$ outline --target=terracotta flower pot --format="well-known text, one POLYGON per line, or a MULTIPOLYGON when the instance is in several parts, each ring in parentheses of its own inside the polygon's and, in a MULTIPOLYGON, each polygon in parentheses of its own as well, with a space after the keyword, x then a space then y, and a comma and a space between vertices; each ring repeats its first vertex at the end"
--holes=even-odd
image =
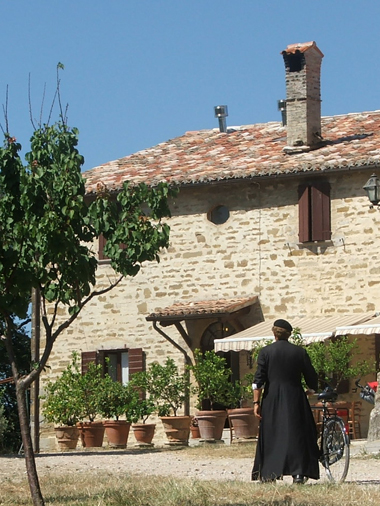
POLYGON ((215 442, 213 441, 221 440, 225 423, 227 416, 227 412, 224 410, 211 410, 209 411, 199 411, 196 415, 200 432, 200 436, 202 440, 215 442))
POLYGON ((247 408, 241 408, 231 409, 227 410, 229 419, 232 425, 234 438, 243 440, 248 439, 256 438, 258 435, 258 429, 259 423, 257 418, 255 417, 253 408, 247 408))
POLYGON ((166 417, 160 417, 163 424, 166 436, 168 440, 165 444, 173 446, 187 446, 189 438, 190 432, 190 425, 192 418, 191 416, 170 416, 166 417))
POLYGON ((109 446, 116 448, 126 448, 127 444, 131 423, 124 420, 107 420, 103 422, 109 446))
POLYGON ((80 432, 82 444, 84 448, 91 447, 102 447, 103 443, 104 433, 105 429, 102 422, 84 422, 80 424, 80 432))
POLYGON ((200 434, 199 427, 197 426, 190 426, 191 436, 194 439, 198 439, 200 438, 200 434))
POLYGON ((155 424, 148 424, 141 423, 137 424, 133 424, 132 427, 137 446, 153 446, 152 440, 154 436, 155 430, 155 424))
POLYGON ((59 426, 54 428, 59 450, 65 451, 69 449, 75 449, 77 445, 79 437, 79 429, 75 426, 59 426))

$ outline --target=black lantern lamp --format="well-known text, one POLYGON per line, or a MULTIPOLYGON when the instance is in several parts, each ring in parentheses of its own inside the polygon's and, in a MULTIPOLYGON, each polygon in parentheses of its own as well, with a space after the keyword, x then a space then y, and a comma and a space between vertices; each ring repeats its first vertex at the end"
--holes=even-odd
POLYGON ((372 174, 370 178, 367 182, 363 187, 367 194, 368 198, 373 206, 379 204, 380 200, 380 179, 375 175, 377 174, 372 174))

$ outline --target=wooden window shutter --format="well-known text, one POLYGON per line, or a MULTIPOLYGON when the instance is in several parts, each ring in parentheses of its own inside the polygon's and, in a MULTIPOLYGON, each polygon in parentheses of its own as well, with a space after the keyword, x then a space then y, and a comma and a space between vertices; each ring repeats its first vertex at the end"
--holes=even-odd
POLYGON ((309 242, 311 239, 311 227, 310 204, 310 187, 307 185, 300 185, 298 188, 298 197, 299 219, 299 240, 301 243, 305 242, 309 242))
POLYGON ((340 394, 344 394, 349 393, 350 389, 349 388, 350 384, 350 380, 348 379, 343 379, 339 384, 337 388, 337 393, 340 394))
POLYGON ((311 241, 323 241, 331 239, 331 228, 330 205, 330 185, 326 182, 316 182, 311 187, 311 222, 312 234, 311 241))
POLYGON ((380 334, 375 334, 375 355, 376 367, 376 371, 379 372, 380 370, 380 334))
POLYGON ((144 370, 144 356, 142 348, 137 348, 133 349, 129 349, 128 351, 129 371, 129 377, 131 378, 133 374, 144 370))
POLYGON ((100 234, 98 240, 98 256, 99 260, 103 260, 109 258, 104 255, 104 248, 107 240, 106 240, 102 234, 100 234))
POLYGON ((96 351, 93 351, 89 352, 82 352, 81 355, 81 371, 83 375, 87 372, 89 363, 93 363, 97 364, 98 362, 98 355, 96 351))

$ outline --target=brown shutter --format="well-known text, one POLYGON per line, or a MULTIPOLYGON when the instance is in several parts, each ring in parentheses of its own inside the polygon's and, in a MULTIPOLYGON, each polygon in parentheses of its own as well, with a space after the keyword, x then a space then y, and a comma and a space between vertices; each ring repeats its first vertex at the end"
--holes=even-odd
POLYGON ((82 374, 86 373, 88 368, 88 364, 92 362, 96 364, 98 356, 96 351, 93 351, 89 352, 82 352, 81 357, 81 370, 82 374))
POLYGON ((349 393, 350 380, 348 379, 343 379, 339 384, 337 388, 337 393, 340 394, 344 394, 349 393))
POLYGON ((106 242, 106 240, 102 234, 100 234, 98 240, 98 256, 99 260, 103 260, 109 258, 104 255, 104 249, 106 242))
POLYGON ((132 375, 137 372, 143 371, 144 367, 144 356, 142 348, 137 348, 133 349, 129 349, 128 351, 129 369, 129 377, 131 378, 132 375))
POLYGON ((320 241, 329 240, 331 237, 331 228, 330 205, 330 185, 326 182, 317 182, 312 185, 311 190, 311 221, 312 235, 311 240, 316 241, 320 241))
POLYGON ((298 197, 299 219, 299 240, 301 243, 305 242, 309 242, 311 239, 311 231, 310 224, 311 226, 310 215, 310 187, 307 185, 300 185, 298 188, 298 197))
POLYGON ((380 369, 380 334, 375 334, 375 353, 376 367, 376 371, 379 371, 380 369))

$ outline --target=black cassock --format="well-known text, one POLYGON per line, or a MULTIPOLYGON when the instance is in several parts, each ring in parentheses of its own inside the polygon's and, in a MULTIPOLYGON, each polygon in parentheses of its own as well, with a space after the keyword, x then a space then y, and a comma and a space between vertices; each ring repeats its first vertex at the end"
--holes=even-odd
POLYGON ((254 381, 258 388, 264 387, 261 409, 262 418, 260 424, 259 435, 252 475, 252 479, 272 479, 285 475, 302 475, 315 479, 319 479, 319 473, 317 435, 315 423, 307 397, 302 387, 301 380, 303 375, 309 388, 317 391, 318 383, 318 378, 307 353, 302 347, 294 345, 285 340, 278 340, 260 350, 258 358, 258 366, 254 381))

